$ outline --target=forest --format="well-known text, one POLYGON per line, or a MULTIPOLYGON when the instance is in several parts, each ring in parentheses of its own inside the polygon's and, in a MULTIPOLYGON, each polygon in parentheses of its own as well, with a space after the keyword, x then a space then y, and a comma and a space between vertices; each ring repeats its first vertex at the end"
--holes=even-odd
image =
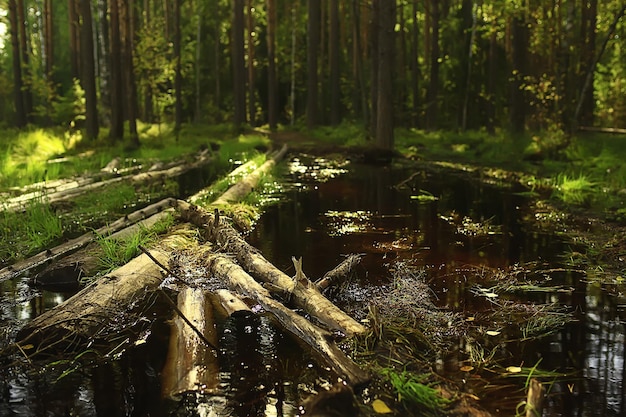
POLYGON ((191 0, 185 1, 45 1, 13 0, 2 2, 2 27, 0 119, 5 127, 46 126, 80 129, 87 140, 103 135, 116 142, 126 135, 131 144, 138 145, 137 120, 147 123, 171 122, 175 124, 232 122, 235 126, 320 125, 337 125, 345 121, 362 125, 381 148, 393 146, 393 126, 432 130, 504 130, 513 132, 552 130, 571 132, 581 127, 622 128, 626 125, 626 60, 623 53, 624 5, 620 0, 498 1, 449 0, 401 1, 324 0, 320 1, 191 0))
POLYGON ((624 415, 626 411, 626 277, 626 2, 613 0, 0 0, 0 415, 93 416, 361 416, 624 415))

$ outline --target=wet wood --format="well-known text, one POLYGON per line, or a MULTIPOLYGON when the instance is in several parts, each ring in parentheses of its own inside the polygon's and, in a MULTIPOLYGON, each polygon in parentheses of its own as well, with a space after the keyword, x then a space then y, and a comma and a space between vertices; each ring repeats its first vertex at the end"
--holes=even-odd
POLYGON ((360 368, 338 348, 332 340, 332 335, 314 325, 309 321, 286 307, 271 297, 270 293, 257 282, 240 266, 229 257, 221 254, 209 254, 203 259, 204 263, 213 274, 218 277, 232 290, 243 294, 255 300, 267 311, 273 314, 283 327, 311 347, 338 375, 354 385, 362 385, 370 380, 369 374, 360 368))
MULTIPOLYGON (((16 340, 28 354, 32 352, 24 346, 33 346, 37 353, 44 351, 51 347, 65 347, 74 343, 83 344, 92 339, 105 339, 110 336, 105 330, 106 324, 127 313, 132 309, 131 304, 139 302, 157 289, 162 280, 161 269, 147 256, 142 254, 125 265, 102 277, 61 304, 43 313, 24 326, 17 335, 16 340)), ((154 249, 150 252, 163 263, 168 263, 170 251, 165 249, 154 249)))
POLYGON ((360 262, 363 255, 357 254, 351 254, 335 268, 325 274, 322 278, 315 282, 315 284, 319 291, 323 291, 334 284, 341 279, 347 277, 360 262))
POLYGON ((33 256, 15 263, 4 268, 0 269, 0 282, 17 276, 38 267, 74 252, 84 247, 95 240, 98 236, 107 235, 115 232, 175 205, 177 200, 168 198, 136 211, 108 225, 68 241, 53 248, 41 252, 33 256))
POLYGON ((228 290, 224 289, 219 289, 214 294, 218 303, 225 311, 228 316, 240 314, 251 314, 252 312, 248 306, 239 296, 232 292, 228 290))
POLYGON ((231 187, 218 198, 212 204, 217 206, 230 204, 241 201, 244 198, 257 186, 260 179, 273 168, 276 163, 282 159, 287 152, 287 146, 285 144, 278 152, 273 155, 262 165, 251 173, 246 176, 231 187))
MULTIPOLYGON (((88 277, 92 277, 100 268, 100 260, 103 256, 104 252, 100 244, 96 242, 91 242, 85 247, 67 256, 61 258, 51 263, 47 266, 32 279, 31 284, 38 287, 56 291, 75 291, 82 285, 81 281, 88 277)), ((158 222, 172 215, 174 209, 168 209, 152 215, 143 220, 122 229, 108 236, 104 236, 103 239, 114 240, 122 240, 127 238, 138 232, 143 228, 148 229, 154 226, 158 222)))
POLYGON ((207 238, 212 241, 225 252, 233 254, 244 269, 257 279, 279 288, 285 293, 289 294, 290 301, 331 329, 339 331, 348 336, 365 333, 366 329, 327 299, 320 293, 315 285, 302 285, 297 283, 290 277, 266 260, 258 250, 247 243, 235 229, 223 218, 216 219, 214 215, 203 209, 178 199, 176 208, 184 219, 207 231, 207 238))
POLYGON ((526 417, 541 417, 543 410, 543 405, 545 394, 545 389, 539 380, 535 378, 531 378, 530 383, 528 387, 527 399, 525 409, 526 413, 526 417))
MULTIPOLYGON (((183 393, 194 392, 206 394, 214 394, 218 392, 219 382, 219 365, 217 353, 201 339, 197 333, 185 322, 179 313, 171 322, 171 333, 168 352, 161 379, 163 396, 178 400, 183 393)), ((211 302, 204 290, 186 287, 178 293, 177 300, 178 311, 215 346, 218 342, 218 338, 213 317, 213 310, 211 302)))

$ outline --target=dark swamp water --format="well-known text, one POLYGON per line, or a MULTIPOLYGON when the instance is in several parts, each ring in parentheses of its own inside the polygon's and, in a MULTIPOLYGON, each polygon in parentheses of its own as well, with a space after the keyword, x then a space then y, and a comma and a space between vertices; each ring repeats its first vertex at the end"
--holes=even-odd
MULTIPOLYGON (((477 310, 489 309, 491 304, 477 292, 477 277, 512 269, 519 265, 535 265, 539 282, 569 291, 530 291, 500 296, 527 303, 559 303, 577 319, 542 339, 507 345, 510 356, 500 366, 534 366, 541 358, 540 369, 568 374, 552 383, 543 415, 624 416, 626 365, 624 361, 626 299, 570 271, 563 263, 573 246, 558 235, 544 233, 527 220, 531 212, 529 200, 510 189, 503 189, 448 172, 418 172, 406 167, 388 167, 349 163, 339 166, 328 161, 299 154, 286 167, 287 186, 275 195, 281 200, 269 207, 247 239, 271 261, 290 275, 294 273, 291 256, 302 256, 304 271, 312 279, 320 277, 351 253, 365 254, 348 287, 345 308, 362 318, 373 289, 390 284, 392 267, 400 262, 422 270, 438 306, 473 318, 477 310), (438 199, 416 198, 418 194, 434 196, 438 199)), ((158 313, 146 319, 153 324, 136 344, 93 366, 79 365, 79 358, 56 362, 38 373, 6 360, 0 364, 0 416, 116 416, 211 415, 209 410, 224 410, 224 415, 245 416, 293 416, 299 413, 297 406, 304 395, 334 378, 290 337, 274 327, 266 315, 236 319, 216 316, 220 350, 218 388, 215 396, 193 395, 176 402, 161 399, 160 375, 167 352, 168 325, 158 313)), ((492 379, 471 384, 471 375, 458 370, 468 355, 458 352, 442 352, 444 363, 438 371, 455 383, 468 378, 468 389, 481 398, 480 404, 497 415, 515 415, 515 405, 524 398, 519 381, 511 382, 494 373, 492 379)), ((22 279, 2 283, 2 326, 24 322, 63 301, 67 294, 33 292, 22 279)), ((9 343, 12 333, 3 330, 2 343, 9 343)))

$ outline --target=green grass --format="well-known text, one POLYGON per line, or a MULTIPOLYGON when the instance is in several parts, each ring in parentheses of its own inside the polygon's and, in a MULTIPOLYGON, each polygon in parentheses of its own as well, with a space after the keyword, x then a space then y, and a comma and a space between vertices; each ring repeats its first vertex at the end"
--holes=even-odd
POLYGON ((566 174, 558 174, 555 180, 554 196, 559 199, 568 204, 573 204, 580 205, 588 203, 595 192, 597 192, 596 184, 585 175, 581 174, 576 177, 570 176, 566 174))
POLYGON ((382 372, 388 379, 397 395, 398 400, 408 408, 413 409, 419 409, 422 415, 439 415, 444 408, 450 404, 450 400, 442 397, 437 389, 430 385, 424 383, 427 376, 416 375, 406 371, 398 372, 391 369, 386 369, 382 372))

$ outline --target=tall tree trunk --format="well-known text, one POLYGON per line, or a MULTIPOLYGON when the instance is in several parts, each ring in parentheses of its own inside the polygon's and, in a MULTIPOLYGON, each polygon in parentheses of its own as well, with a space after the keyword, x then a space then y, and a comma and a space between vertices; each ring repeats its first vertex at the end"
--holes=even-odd
MULTIPOLYGON (((221 56, 222 52, 221 37, 221 28, 219 24, 215 24, 215 30, 214 34, 215 38, 214 45, 214 71, 215 83, 214 100, 216 108, 219 109, 221 108, 221 78, 220 74, 221 68, 221 56)), ((220 5, 220 0, 215 0, 214 7, 218 10, 220 5)))
POLYGON ((370 100, 371 106, 369 126, 369 136, 374 139, 377 137, 378 112, 377 108, 378 104, 378 92, 379 84, 378 80, 379 62, 379 56, 378 52, 379 48, 379 38, 378 33, 380 30, 380 25, 379 18, 381 3, 387 0, 372 0, 372 4, 369 27, 369 31, 371 35, 369 39, 369 48, 371 69, 370 84, 370 100))
POLYGON ((45 68, 45 77, 49 82, 53 82, 54 53, 54 38, 53 34, 54 32, 52 0, 44 0, 44 46, 45 68))
POLYGON ((341 106, 340 69, 340 43, 339 34, 340 30, 339 13, 339 0, 329 0, 330 11, 329 16, 330 23, 329 28, 329 44, 330 90, 330 125, 338 125, 341 121, 341 106))
POLYGON ((526 74, 527 50, 528 44, 526 23, 523 16, 514 16, 512 22, 512 35, 513 39, 512 58, 512 74, 510 88, 511 88, 510 117, 511 127, 514 132, 523 132, 525 128, 526 114, 527 113, 525 95, 523 89, 523 79, 526 74))
MULTIPOLYGON (((147 122, 154 122, 154 107, 153 86, 149 85, 144 87, 142 92, 143 96, 143 110, 142 115, 143 119, 147 122)), ((152 27, 152 8, 150 0, 143 0, 143 23, 144 27, 152 27)), ((201 22, 201 19, 198 20, 201 22)))
POLYGON ((80 79, 80 32, 79 11, 77 3, 78 0, 68 0, 69 28, 70 32, 69 36, 70 40, 71 75, 73 79, 80 79))
POLYGON ((474 9, 474 5, 472 0, 464 0, 462 8, 464 19, 464 31, 467 39, 466 46, 467 56, 467 61, 465 64, 465 89, 463 99, 461 119, 461 128, 464 132, 467 128, 468 122, 468 115, 472 82, 472 71, 473 47, 476 30, 476 15, 474 9))
POLYGON ((319 0, 307 0, 308 17, 307 23, 307 98, 306 119, 307 127, 310 129, 317 125, 318 121, 319 104, 318 95, 318 55, 320 43, 320 30, 321 6, 319 0))
POLYGON ((376 147, 389 150, 393 149, 394 143, 394 101, 393 96, 394 38, 394 27, 396 23, 396 0, 381 0, 379 4, 379 12, 377 38, 378 36, 378 77, 377 82, 378 86, 377 100, 376 147))
POLYGON ((138 106, 136 86, 134 74, 133 54, 134 46, 134 7, 129 0, 120 0, 120 22, 121 26, 120 31, 122 34, 122 63, 125 94, 124 93, 125 113, 125 117, 128 121, 128 125, 130 138, 130 146, 137 149, 140 145, 137 127, 138 106))
MULTIPOLYGON (((579 77, 580 85, 584 85, 585 74, 584 70, 588 68, 589 63, 593 61, 596 55, 596 31, 597 9, 597 0, 582 1, 581 28, 582 41, 580 58, 581 58, 580 68, 581 69, 579 77)), ((593 82, 593 73, 590 85, 585 94, 581 99, 582 100, 579 123, 582 125, 592 126, 594 121, 594 110, 595 106, 593 82)))
POLYGON ((296 93, 295 95, 296 65, 296 31, 297 9, 297 2, 293 2, 291 5, 291 15, 292 19, 291 36, 291 45, 290 68, 290 102, 291 118, 290 123, 292 126, 295 124, 296 116, 295 101, 296 93))
POLYGON ((93 26, 90 0, 80 0, 80 4, 81 24, 80 28, 81 68, 81 84, 85 94, 85 104, 86 108, 85 119, 86 139, 97 139, 99 128, 97 102, 94 48, 93 37, 93 26))
POLYGON ((30 69, 30 52, 28 46, 28 40, 26 28, 26 18, 24 6, 24 0, 17 0, 17 12, 19 23, 18 25, 20 42, 20 48, 22 72, 22 90, 24 106, 27 121, 29 121, 33 112, 33 102, 31 88, 32 83, 30 69))
POLYGON ((232 48, 231 46, 232 56, 234 105, 234 123, 239 130, 246 122, 246 79, 245 62, 244 39, 244 14, 245 0, 233 0, 232 48))
POLYGON ((252 0, 247 0, 247 5, 246 9, 247 11, 248 53, 248 64, 247 68, 248 72, 248 78, 247 82, 248 90, 248 119, 251 126, 256 126, 256 110, 255 87, 255 66, 254 62, 255 58, 254 29, 254 23, 253 12, 254 8, 252 0))
POLYGON ((109 54, 110 58, 111 80, 110 85, 111 107, 111 125, 109 134, 109 138, 114 142, 123 139, 124 131, 124 101, 123 92, 122 59, 120 29, 120 13, 118 0, 110 0, 110 21, 109 25, 110 39, 110 49, 109 54))
POLYGON ((430 76, 426 100, 426 128, 430 130, 437 129, 439 113, 439 104, 438 100, 439 90, 439 57, 440 53, 439 42, 439 35, 440 13, 438 0, 429 0, 430 10, 431 25, 430 42, 430 76))
POLYGON ((419 46, 419 27, 417 18, 418 12, 418 4, 417 0, 412 0, 412 35, 410 51, 411 90, 412 99, 411 120, 413 126, 419 126, 420 87, 420 83, 419 82, 421 77, 419 65, 419 58, 418 54, 419 46))
POLYGON ((268 123, 271 130, 275 130, 277 127, 277 117, 278 113, 277 104, 277 91, 276 64, 276 19, 276 0, 267 0, 267 32, 268 54, 268 123))
POLYGON ((577 125, 582 111, 584 100, 588 93, 588 90, 592 88, 593 77, 596 67, 602 56, 610 39, 611 39, 619 21, 626 13, 626 4, 624 4, 620 10, 616 14, 611 24, 604 40, 596 57, 588 69, 581 91, 574 115, 573 121, 575 125, 577 125))
POLYGON ((182 124, 182 77, 181 70, 182 70, 181 45, 180 8, 180 1, 178 0, 173 2, 173 15, 174 23, 173 21, 174 40, 173 44, 175 64, 174 88, 175 92, 175 131, 177 136, 182 124))
POLYGON ((495 133, 496 105, 495 88, 495 80, 497 76, 497 68, 498 68, 496 60, 497 40, 497 31, 495 27, 491 27, 490 32, 488 56, 487 77, 485 89, 486 89, 486 99, 487 107, 486 105, 487 128, 488 132, 492 134, 495 133))
POLYGON ((15 125, 19 128, 26 126, 27 120, 22 91, 23 86, 21 64, 19 40, 18 18, 16 0, 8 0, 8 11, 10 23, 10 30, 12 49, 12 57, 14 84, 15 125))
POLYGON ((98 78, 100 90, 100 99, 101 105, 99 113, 104 126, 110 126, 111 120, 111 93, 110 89, 111 85, 110 80, 111 75, 110 70, 110 46, 108 14, 108 4, 107 0, 97 0, 98 24, 98 47, 99 49, 97 70, 99 74, 98 78))
MULTIPOLYGON (((202 26, 203 20, 198 18, 196 27, 195 64, 195 99, 194 120, 196 123, 200 121, 201 111, 201 73, 202 75, 201 66, 202 44, 202 26)), ((198 16, 202 16, 203 10, 202 3, 198 2, 196 5, 196 12, 198 16)))

